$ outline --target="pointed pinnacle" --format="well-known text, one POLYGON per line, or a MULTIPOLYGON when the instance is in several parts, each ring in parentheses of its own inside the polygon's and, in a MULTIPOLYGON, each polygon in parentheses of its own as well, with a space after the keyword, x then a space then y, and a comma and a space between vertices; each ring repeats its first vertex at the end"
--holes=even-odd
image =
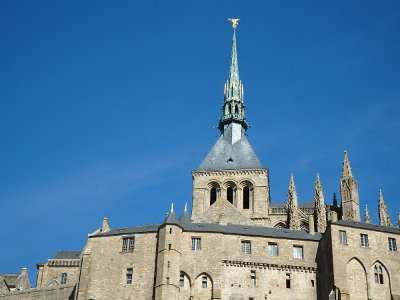
POLYGON ((187 203, 186 201, 184 208, 184 212, 187 212, 187 203))
POLYGON ((351 168, 350 163, 348 157, 347 151, 345 149, 344 153, 344 157, 342 173, 342 178, 349 177, 353 177, 351 168))
POLYGON ((380 205, 381 203, 385 203, 384 202, 383 194, 381 189, 379 189, 379 201, 380 205))
POLYGON ((170 212, 174 212, 174 205, 172 201, 171 203, 171 207, 170 212))

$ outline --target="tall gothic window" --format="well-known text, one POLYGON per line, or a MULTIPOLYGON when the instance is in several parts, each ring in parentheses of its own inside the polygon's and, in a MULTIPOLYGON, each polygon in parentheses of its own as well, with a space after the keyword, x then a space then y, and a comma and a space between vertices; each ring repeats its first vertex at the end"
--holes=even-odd
POLYGON ((243 209, 249 209, 250 207, 250 190, 248 186, 245 186, 243 189, 243 209))
POLYGON ((234 191, 232 187, 228 187, 227 190, 227 199, 232 205, 233 203, 234 195, 234 191))
POLYGON ((374 268, 375 282, 379 284, 383 284, 383 274, 382 267, 377 265, 376 264, 374 268))
POLYGON ((217 189, 218 188, 214 187, 212 189, 211 187, 210 194, 210 205, 211 205, 216 202, 217 196, 217 189))

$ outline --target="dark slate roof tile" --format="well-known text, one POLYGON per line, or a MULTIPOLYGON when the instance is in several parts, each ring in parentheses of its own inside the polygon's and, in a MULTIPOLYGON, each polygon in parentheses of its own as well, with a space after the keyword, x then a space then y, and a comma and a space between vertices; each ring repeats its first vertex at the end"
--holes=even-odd
POLYGON ((346 220, 340 220, 332 224, 334 224, 349 227, 370 230, 383 232, 396 234, 400 234, 400 228, 394 227, 389 227, 381 225, 354 221, 346 220))
POLYGON ((253 149, 245 136, 235 143, 231 144, 223 139, 222 134, 214 145, 196 171, 213 171, 228 170, 251 169, 266 169, 261 163, 253 149))

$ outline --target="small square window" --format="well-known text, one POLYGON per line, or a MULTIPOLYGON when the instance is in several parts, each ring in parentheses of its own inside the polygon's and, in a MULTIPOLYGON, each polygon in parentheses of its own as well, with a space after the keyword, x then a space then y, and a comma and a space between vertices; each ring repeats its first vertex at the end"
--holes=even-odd
POLYGON ((133 268, 127 268, 126 277, 126 284, 130 284, 128 285, 132 284, 133 278, 133 268))
POLYGON ((389 236, 388 240, 389 246, 389 251, 397 252, 397 248, 396 239, 394 238, 390 238, 389 236))
POLYGON ((191 242, 191 250, 196 251, 200 251, 201 249, 201 238, 197 237, 192 237, 191 242))
POLYGON ((346 231, 339 230, 339 232, 340 244, 345 245, 347 245, 347 235, 346 231))
POLYGON ((251 254, 251 242, 249 241, 242 241, 242 252, 245 254, 251 254))
POLYGON ((360 234, 360 246, 363 247, 369 247, 368 235, 366 234, 360 234))
POLYGON ((268 255, 271 257, 277 257, 278 255, 278 244, 274 243, 268 243, 268 255))
POLYGON ((293 258, 298 259, 303 259, 303 246, 293 246, 293 258))
POLYGON ((124 237, 122 240, 122 252, 133 252, 134 250, 134 237, 124 237))

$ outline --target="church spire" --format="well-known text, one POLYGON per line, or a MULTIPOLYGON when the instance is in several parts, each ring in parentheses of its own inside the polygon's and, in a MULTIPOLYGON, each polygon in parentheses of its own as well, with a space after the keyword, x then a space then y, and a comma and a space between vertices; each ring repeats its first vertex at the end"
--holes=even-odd
POLYGON ((358 190, 358 185, 352 173, 348 156, 347 151, 344 151, 344 159, 343 164, 342 175, 340 184, 341 200, 342 218, 347 220, 356 221, 360 221, 359 199, 358 190))
POLYGON ((352 172, 350 165, 350 163, 348 157, 347 151, 345 149, 344 154, 344 159, 343 163, 342 178, 344 178, 353 177, 352 172))
POLYGON ((365 209, 364 222, 367 223, 371 223, 371 221, 367 205, 365 205, 365 209))
POLYGON ((287 225, 289 229, 299 230, 301 229, 300 222, 300 214, 298 204, 298 200, 297 193, 294 181, 293 174, 291 174, 290 179, 290 181, 288 191, 287 213, 287 225))
POLYGON ((315 186, 314 197, 314 214, 315 228, 317 232, 324 232, 326 228, 326 210, 324 200, 324 196, 322 186, 320 179, 319 174, 317 174, 315 186))
POLYGON ((378 206, 379 218, 380 225, 387 226, 389 227, 392 226, 390 218, 388 214, 386 205, 383 197, 382 190, 380 190, 379 202, 378 206))
POLYGON ((237 55, 236 36, 236 30, 239 19, 227 19, 232 21, 233 33, 229 75, 224 87, 224 103, 222 107, 222 116, 219 122, 219 126, 218 127, 223 135, 226 136, 227 140, 232 144, 241 139, 245 132, 249 127, 245 118, 244 101, 244 90, 243 85, 239 77, 238 59, 237 55))

